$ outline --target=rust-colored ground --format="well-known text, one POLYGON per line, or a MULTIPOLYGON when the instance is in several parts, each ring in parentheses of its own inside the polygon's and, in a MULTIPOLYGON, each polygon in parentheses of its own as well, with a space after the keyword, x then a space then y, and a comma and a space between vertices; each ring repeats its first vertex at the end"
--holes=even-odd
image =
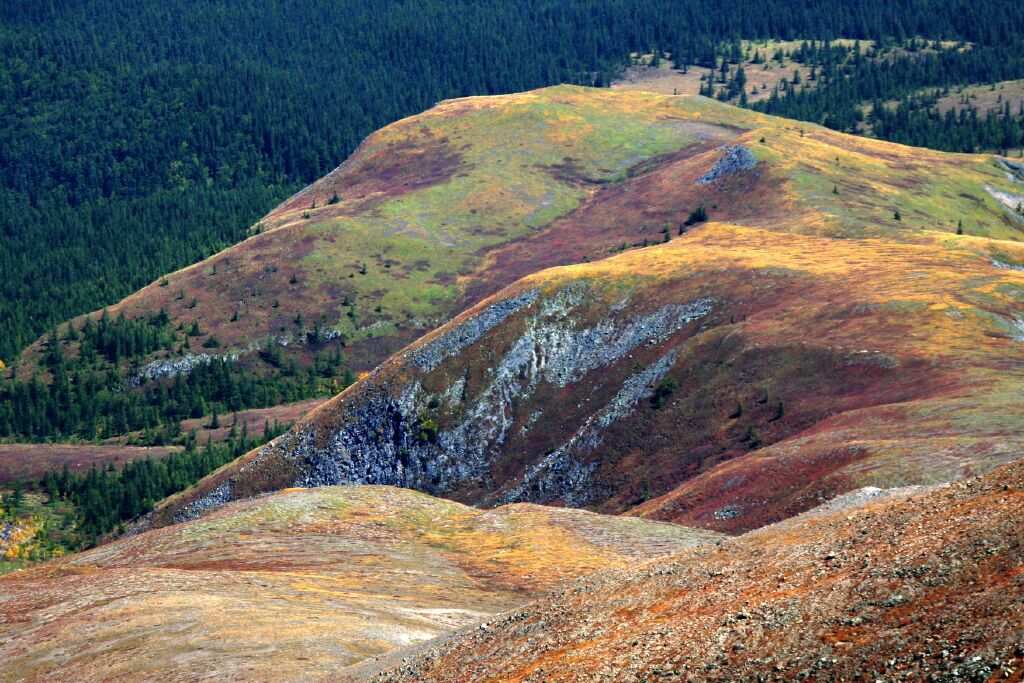
POLYGON ((976 108, 982 117, 990 111, 1002 113, 1005 107, 1009 106, 1010 112, 1015 115, 1019 113, 1024 105, 1024 80, 1002 81, 994 84, 965 86, 953 89, 947 94, 939 98, 937 105, 940 114, 952 110, 957 112, 967 106, 976 108))
MULTIPOLYGON (((133 435, 108 440, 100 444, 78 443, 31 444, 21 443, 0 443, 0 484, 16 481, 36 481, 49 471, 61 471, 66 463, 71 472, 82 472, 92 467, 119 466, 131 461, 147 458, 161 458, 181 449, 177 446, 163 446, 145 447, 128 445, 133 435)), ((233 427, 237 436, 241 436, 245 428, 250 439, 262 436, 265 425, 287 425, 295 422, 308 412, 322 404, 326 399, 312 399, 268 408, 247 410, 218 416, 220 426, 212 429, 211 416, 181 421, 181 428, 185 434, 195 429, 199 445, 211 440, 216 443, 228 439, 233 427)))
POLYGON ((149 458, 161 458, 180 449, 176 447, 140 447, 104 444, 0 444, 0 484, 16 481, 28 482, 37 480, 49 471, 60 471, 66 464, 72 472, 83 472, 94 466, 103 467, 109 464, 119 466, 131 461, 149 458))
POLYGON ((397 681, 844 681, 1021 681, 1024 659, 1024 465, 1014 463, 978 480, 963 481, 916 497, 891 499, 787 521, 713 546, 705 546, 623 572, 585 578, 552 595, 420 652, 374 680, 397 681))
MULTIPOLYGON (((498 298, 540 285, 549 292, 575 281, 620 293, 594 302, 580 325, 596 324, 626 295, 631 315, 708 296, 718 302, 711 318, 563 389, 546 388, 516 407, 510 437, 492 457, 492 489, 458 488, 444 493, 470 504, 493 504, 542 456, 566 441, 591 409, 611 399, 628 375, 673 348, 680 354, 671 375, 678 389, 661 410, 642 409, 608 428, 595 454, 597 485, 610 493, 593 503, 600 511, 633 513, 735 533, 776 521, 852 488, 936 482, 978 474, 1015 458, 1022 444, 1020 388, 1024 382, 1021 295, 1024 279, 1023 224, 991 192, 1019 193, 1019 185, 992 156, 947 154, 868 139, 753 113, 701 98, 554 87, 520 95, 454 101, 385 129, 352 160, 413 138, 425 141, 422 154, 400 145, 400 158, 441 159, 437 144, 458 149, 466 165, 449 183, 486 178, 486 185, 439 208, 402 194, 407 223, 436 219, 436 230, 420 237, 441 241, 453 235, 451 227, 485 206, 498 223, 556 190, 578 198, 575 209, 498 243, 489 242, 457 277, 458 307, 480 311, 478 300, 507 285, 498 298), (676 148, 626 166, 621 178, 599 181, 600 170, 647 135, 668 135, 676 148), (755 167, 705 184, 697 181, 722 159, 724 144, 744 146, 758 160, 755 167), (519 142, 523 127, 573 154, 510 176, 503 167, 540 155, 534 141, 519 142), (686 227, 688 215, 703 205, 711 221, 686 227), (521 194, 507 192, 507 184, 528 181, 521 194), (572 266, 536 271, 543 266, 576 262, 572 266), (520 428, 540 413, 528 435, 520 428)), ((294 481, 293 459, 272 450, 258 463, 252 453, 157 509, 156 522, 167 523, 181 507, 229 479, 237 496, 277 489, 294 481)), ((411 376, 400 355, 299 423, 327 444, 358 401, 379 388, 398 391, 411 376)), ((517 338, 514 319, 424 378, 425 386, 444 388, 466 375, 483 387, 489 369, 517 338)), ((300 228, 299 209, 284 207, 266 237, 300 228)), ((383 224, 394 225, 384 203, 372 208, 383 224)), ((409 349, 451 329, 446 325, 409 349)))
MULTIPOLYGON (((647 401, 605 430, 592 454, 599 509, 649 518, 613 518, 519 506, 484 512, 410 493, 371 489, 288 492, 235 504, 198 521, 129 538, 68 560, 0 579, 1 653, 15 679, 300 678, 341 675, 343 667, 373 658, 520 604, 563 579, 604 567, 621 570, 571 587, 454 640, 401 674, 410 680, 758 680, 924 680, 932 672, 976 680, 1020 678, 1022 466, 916 497, 800 519, 635 570, 643 555, 671 550, 654 518, 738 534, 809 510, 827 499, 868 486, 933 485, 989 472, 1024 454, 1024 225, 994 193, 1021 194, 1020 183, 990 155, 943 155, 738 110, 706 99, 562 87, 518 95, 453 101, 379 132, 348 167, 275 213, 259 236, 125 300, 123 310, 142 312, 165 300, 174 316, 203 315, 204 326, 221 325, 239 300, 253 313, 222 334, 230 344, 249 344, 288 322, 298 306, 333 317, 354 288, 383 307, 351 348, 378 359, 464 305, 472 308, 410 347, 429 343, 496 301, 534 288, 547 298, 574 284, 588 293, 577 322, 582 327, 709 297, 713 313, 563 387, 546 386, 508 409, 511 436, 491 453, 493 489, 466 487, 445 493, 473 503, 492 504, 638 370, 673 349, 675 390, 659 409, 647 401), (717 164, 726 143, 746 146, 758 165, 707 184, 695 182, 717 164), (173 300, 178 286, 204 295, 193 310, 173 300), (680 224, 700 205, 711 220, 680 231, 680 224), (323 211, 324 220, 304 217, 306 199, 323 211), (349 173, 363 163, 380 179, 349 173)), ((413 380, 437 393, 466 377, 466 392, 481 392, 495 363, 522 334, 522 314, 497 327, 429 372, 412 369, 400 354, 299 422, 327 444, 372 392, 400 393, 413 380)), ((156 509, 157 524, 228 479, 237 497, 274 491, 295 481, 294 462, 277 446, 244 456, 156 509)), ((459 417, 438 413, 442 427, 459 417)))
POLYGON ((198 442, 202 444, 211 439, 216 442, 225 440, 230 434, 233 427, 240 435, 244 426, 251 438, 261 436, 266 425, 273 427, 275 423, 285 425, 295 422, 308 412, 322 404, 326 399, 312 399, 268 408, 246 410, 218 416, 220 427, 214 429, 211 425, 211 415, 203 418, 185 420, 181 422, 182 431, 186 433, 196 429, 198 442))
MULTIPOLYGON (((546 388, 516 408, 509 439, 492 454, 493 489, 458 488, 446 494, 474 504, 493 504, 530 466, 567 439, 592 410, 610 400, 627 376, 674 348, 680 352, 671 374, 677 385, 671 400, 657 411, 646 404, 602 432, 602 446, 593 453, 596 487, 612 492, 594 504, 604 512, 623 512, 735 533, 777 521, 856 487, 935 483, 978 474, 1019 457, 1024 447, 1024 405, 1019 401, 1024 347, 1015 330, 1024 272, 996 265, 993 248, 1008 260, 1024 254, 1018 244, 929 232, 901 240, 882 238, 841 239, 711 222, 665 244, 630 251, 602 261, 544 271, 510 287, 500 297, 538 286, 552 292, 575 282, 613 294, 595 298, 581 325, 596 324, 625 295, 633 302, 632 315, 663 305, 712 296, 720 306, 711 318, 660 343, 637 349, 630 357, 561 390, 546 388)), ((274 489, 294 480, 289 454, 272 450, 248 455, 158 508, 156 521, 166 523, 181 506, 228 480, 240 496, 274 489)), ((411 371, 400 357, 298 423, 301 430, 312 427, 321 443, 328 443, 368 394, 380 390, 400 392, 411 371)), ((518 326, 512 321, 421 379, 425 386, 442 388, 468 374, 474 386, 486 386, 487 369, 516 341, 518 326)))

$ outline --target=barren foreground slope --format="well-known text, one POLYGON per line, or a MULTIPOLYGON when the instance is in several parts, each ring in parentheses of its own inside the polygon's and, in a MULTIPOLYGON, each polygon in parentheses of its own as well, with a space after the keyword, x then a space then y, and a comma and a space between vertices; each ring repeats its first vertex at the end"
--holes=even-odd
POLYGON ((583 579, 555 594, 430 649, 380 679, 391 681, 797 681, 1021 681, 1024 667, 1024 464, 1016 463, 980 479, 959 482, 924 495, 791 520, 715 545, 705 546, 629 571, 583 579))
POLYGON ((70 558, 0 578, 0 680, 104 681, 155 680, 307 680, 334 674, 355 663, 434 636, 516 606, 567 579, 600 569, 620 567, 716 538, 715 534, 669 524, 519 504, 485 512, 411 491, 382 487, 342 487, 291 491, 235 504, 196 522, 130 537, 70 558))

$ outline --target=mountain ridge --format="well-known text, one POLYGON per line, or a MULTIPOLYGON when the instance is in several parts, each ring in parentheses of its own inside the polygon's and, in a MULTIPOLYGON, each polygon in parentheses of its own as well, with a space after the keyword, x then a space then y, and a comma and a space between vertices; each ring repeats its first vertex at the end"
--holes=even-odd
MULTIPOLYGON (((946 155, 838 133, 810 124, 789 122, 694 96, 679 97, 557 86, 520 94, 446 100, 427 112, 395 122, 368 137, 347 161, 270 212, 245 241, 205 260, 164 277, 108 309, 132 317, 165 309, 177 323, 199 322, 203 332, 194 342, 213 336, 228 349, 252 354, 270 336, 292 344, 301 342, 311 323, 348 340, 350 356, 365 370, 456 312, 536 269, 601 257, 625 243, 658 240, 665 221, 674 228, 702 203, 715 203, 717 193, 679 187, 643 208, 616 203, 616 193, 642 197, 633 176, 639 174, 658 184, 712 165, 722 144, 746 144, 775 164, 799 165, 830 179, 843 194, 882 190, 887 179, 878 173, 878 160, 900 166, 918 182, 929 163, 945 167, 944 159, 960 158, 976 168, 989 158, 984 155, 946 155), (850 169, 828 168, 815 143, 819 140, 849 159, 850 169), (876 187, 861 187, 856 173, 871 171, 876 187), (423 261, 423 250, 438 248, 452 254, 423 261), (579 244, 565 244, 562 232, 579 234, 579 244), (799 146, 799 155, 785 159, 786 146, 799 146), (763 129, 778 134, 780 139, 747 133, 763 129), (621 219, 604 228, 600 214, 621 219), (501 169, 503 153, 516 170, 501 169), (480 226, 477 215, 486 215, 489 226, 480 226), (401 292, 421 291, 413 300, 401 292), (488 138, 485 130, 502 131, 488 138), (868 159, 873 167, 857 167, 868 159)), ((1022 233, 1010 212, 994 212, 998 201, 985 194, 958 197, 942 191, 942 206, 962 218, 983 215, 988 226, 968 224, 968 229, 1017 239, 1022 233)), ((753 187, 735 187, 723 200, 720 219, 751 218, 751 212, 785 212, 771 192, 753 187), (747 192, 755 207, 733 200, 747 192)), ((854 211, 857 222, 836 214, 814 230, 863 231, 865 210, 889 224, 875 206, 859 206, 852 197, 843 211, 854 211)), ((906 224, 935 219, 937 207, 904 207, 906 224)), ((822 186, 817 202, 842 206, 846 197, 830 197, 822 186)), ((993 188, 1002 185, 1012 194, 1002 175, 992 175, 993 188)), ((818 186, 800 187, 800 194, 818 193, 818 186)), ((803 170, 790 180, 808 183, 803 170)), ((36 342, 26 359, 40 351, 42 342, 36 342)))
MULTIPOLYGON (((920 639, 940 632, 946 650, 990 667, 1012 666, 1016 602, 997 600, 1000 590, 1018 591, 1020 455, 1024 452, 1024 226, 1005 198, 1020 192, 1020 176, 1006 159, 983 155, 950 155, 858 138, 705 100, 563 87, 509 96, 454 101, 385 129, 330 176, 282 205, 246 243, 129 298, 135 316, 205 314, 197 340, 221 335, 223 353, 273 356, 274 343, 314 347, 346 337, 347 352, 382 362, 268 444, 251 451, 156 506, 124 535, 88 552, 0 578, 0 629, 8 629, 7 658, 40 680, 70 670, 85 678, 218 675, 260 679, 324 677, 529 680, 661 675, 709 679, 732 671, 787 680, 847 669, 951 672, 949 658, 920 639), (247 315, 226 316, 255 283, 265 283, 255 299, 268 307, 281 286, 315 311, 328 300, 345 330, 299 315, 283 341, 246 337, 247 315), (361 338, 364 296, 422 318, 361 338), (300 319, 317 321, 315 340, 295 341, 300 319), (949 552, 941 522, 954 510, 949 552), (943 631, 948 622, 968 634, 959 640, 943 631), (186 289, 208 297, 190 309, 186 289)), ((156 375, 140 388, 159 391, 178 381, 156 375)))
MULTIPOLYGON (((657 243, 594 261, 575 251, 576 263, 527 274, 400 352, 272 444, 226 467, 154 511, 157 525, 188 518, 226 500, 286 486, 362 482, 408 486, 478 505, 527 500, 638 514, 737 533, 783 518, 861 485, 900 486, 971 476, 1017 457, 1020 412, 1012 398, 1020 381, 1021 271, 1006 264, 1024 263, 1023 229, 991 189, 1016 187, 1016 179, 996 157, 950 155, 860 138, 748 112, 705 100, 555 88, 525 94, 527 101, 596 106, 611 97, 622 108, 637 100, 645 107, 681 106, 701 128, 732 136, 725 145, 686 146, 597 191, 576 210, 554 220, 550 227, 499 249, 496 263, 515 249, 535 266, 563 244, 609 244, 605 226, 618 222, 618 231, 662 225, 657 243), (880 423, 903 435, 898 445, 871 436, 880 423), (792 467, 793 479, 781 487, 777 478, 792 467), (699 206, 709 215, 691 221, 699 206)), ((424 116, 442 119, 454 111, 523 106, 518 96, 451 101, 424 116)), ((280 214, 294 222, 304 197, 280 214)), ((571 106, 565 126, 576 136, 571 106)), ((332 179, 316 196, 336 191, 332 179)))

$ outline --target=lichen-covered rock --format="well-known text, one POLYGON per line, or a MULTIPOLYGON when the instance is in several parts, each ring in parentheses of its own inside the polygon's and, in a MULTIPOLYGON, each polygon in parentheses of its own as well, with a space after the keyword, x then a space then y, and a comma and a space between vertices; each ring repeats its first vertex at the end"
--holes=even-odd
POLYGON ((499 301, 465 323, 447 332, 413 352, 411 356, 412 363, 421 370, 428 371, 432 370, 444 360, 457 354, 463 349, 479 340, 481 336, 519 310, 535 301, 539 292, 531 290, 509 299, 499 301))
POLYGON ((1003 191, 993 187, 986 185, 985 190, 1005 208, 1008 214, 1018 221, 1024 221, 1024 195, 1021 195, 1003 191))
POLYGON ((1014 318, 1011 322, 1014 331, 1013 334, 1015 340, 1020 341, 1024 341, 1024 318, 1014 318))
POLYGON ((1024 265, 1019 265, 1005 262, 997 259, 993 259, 991 264, 995 267, 999 269, 1020 271, 1024 271, 1024 265))
POLYGON ((651 366, 627 379, 621 389, 607 406, 586 420, 569 441, 529 469, 518 484, 502 497, 502 502, 549 502, 559 499, 572 506, 585 506, 608 491, 599 491, 591 485, 591 475, 597 466, 597 462, 583 462, 582 457, 590 453, 601 443, 603 430, 630 412, 641 399, 651 396, 655 384, 665 375, 675 362, 677 355, 675 351, 670 351, 651 366))
POLYGON ((997 159, 998 165, 1006 171, 1008 179, 1018 182, 1024 182, 1024 163, 1018 162, 1003 158, 997 159))

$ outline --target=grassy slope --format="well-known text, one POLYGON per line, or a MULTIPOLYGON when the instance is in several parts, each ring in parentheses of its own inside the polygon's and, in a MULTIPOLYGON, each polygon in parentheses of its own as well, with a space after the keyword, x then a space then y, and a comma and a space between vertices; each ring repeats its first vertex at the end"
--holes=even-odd
MULTIPOLYGON (((571 283, 589 283, 585 323, 600 319, 628 294, 631 313, 712 294, 720 303, 713 320, 636 354, 640 363, 676 347, 679 388, 662 411, 646 408, 605 434, 602 475, 621 487, 608 508, 629 508, 643 483, 664 496, 636 510, 646 515, 738 532, 807 509, 826 497, 866 484, 929 482, 989 469, 1024 452, 1020 430, 1024 348, 1017 322, 1024 302, 1024 271, 996 265, 1024 265, 1020 225, 984 188, 1021 192, 991 157, 942 154, 858 138, 738 110, 708 100, 558 88, 523 95, 452 102, 375 135, 347 166, 282 206, 228 262, 277 263, 281 279, 289 244, 315 260, 326 237, 307 230, 303 207, 341 195, 315 223, 337 225, 334 265, 349 282, 344 237, 366 211, 380 217, 375 230, 398 227, 389 244, 415 244, 428 262, 451 224, 486 207, 509 241, 485 255, 441 256, 436 268, 464 268, 446 302, 461 306, 460 290, 483 295, 538 267, 610 254, 624 241, 657 240, 665 222, 674 228, 699 204, 708 207, 713 220, 666 244, 529 275, 497 297, 537 286, 547 298, 571 283), (605 149, 589 157, 585 123, 593 108, 620 112, 602 134, 634 117, 659 131, 677 126, 677 148, 612 185, 590 185, 587 173, 622 174, 630 156, 605 149), (523 137, 523 117, 503 118, 505 108, 538 120, 546 141, 577 140, 577 162, 537 176, 506 147, 523 137), (717 161, 722 140, 746 144, 761 161, 756 169, 708 186, 694 182, 717 161), (430 165, 447 179, 402 191, 426 177, 412 161, 450 143, 461 156, 430 165), (537 230, 525 224, 533 211, 544 210, 549 191, 553 207, 568 196, 577 208, 537 230), (455 137, 472 138, 491 153, 475 157, 455 137), (742 435, 755 426, 769 447, 757 449, 742 435), (247 249, 261 240, 282 246, 278 254, 247 249), (386 213, 398 201, 414 222, 386 213), (512 178, 501 175, 505 163, 520 166, 512 178), (464 190, 444 196, 456 179, 464 190)), ((600 566, 621 567, 667 546, 663 530, 628 551, 649 527, 616 527, 626 521, 518 506, 485 513, 409 492, 364 488, 294 491, 235 504, 195 523, 160 529, 3 580, 2 623, 19 634, 9 655, 42 676, 51 665, 92 677, 144 676, 150 667, 256 678, 270 660, 276 676, 330 670, 508 607, 556 579, 600 566), (610 535, 621 540, 596 550, 591 540, 610 535), (596 520, 585 529, 564 520, 596 520), (390 637, 370 625, 388 623, 390 637)), ((793 596, 755 591, 791 563, 810 592, 819 558, 837 538, 844 563, 864 541, 857 520, 832 519, 800 530, 806 541, 786 547, 769 531, 670 567, 706 582, 705 560, 742 574, 735 552, 777 553, 752 567, 751 585, 728 581, 692 614, 684 610, 694 595, 673 583, 663 603, 650 605, 648 574, 626 589, 627 612, 613 607, 622 583, 600 584, 609 624, 620 618, 645 646, 662 612, 691 620, 675 642, 717 634, 716 610, 733 609, 737 594, 771 602, 793 596)), ((975 536, 1002 543, 1018 518, 1019 468, 1006 482, 1012 493, 971 499, 961 490, 921 507, 922 554, 936 551, 951 514, 961 520, 958 552, 967 553, 975 536)), ((631 370, 631 359, 518 409, 516 421, 543 408, 545 438, 555 439, 580 417, 578 406, 614 388, 631 370)), ((419 380, 441 389, 458 374, 480 377, 517 334, 517 317, 419 380)), ((346 404, 376 386, 399 385, 413 375, 400 356, 305 418, 325 439, 346 417, 346 404)), ((166 505, 163 514, 228 477, 254 491, 281 485, 252 453, 166 505)), ((481 672, 535 670, 511 649, 522 644, 503 621, 500 639, 484 646, 481 672)), ((901 547, 899 510, 865 522, 873 552, 901 547)), ((547 633, 570 637, 584 593, 567 606, 540 607, 558 625, 547 633)), ((213 302, 213 279, 231 270, 221 260, 215 277, 209 264, 170 277, 174 284, 199 283, 213 302)), ((502 465, 507 476, 549 444, 515 441, 518 451, 502 465)), ((559 672, 579 664, 546 638, 539 646, 559 672)), ((616 634, 613 647, 598 639, 591 662, 601 666, 624 641, 616 634)), ((439 659, 437 672, 459 677, 465 660, 439 659)), ((822 608, 833 631, 847 602, 822 608)), ((487 233, 464 236, 473 249, 496 244, 487 233)), ((325 274, 301 270, 300 291, 317 300, 306 286, 325 274)), ((659 640, 639 662, 662 666, 659 640)), ((126 304, 143 306, 153 292, 175 290, 154 286, 126 304)), ((774 644, 778 630, 759 636, 758 647, 774 644)), ((970 592, 957 574, 950 595, 970 592)), ((786 629, 795 638, 831 630, 786 629)), ((794 659, 816 650, 796 641, 794 659)), ((225 291, 245 278, 224 277, 225 291)))
MULTIPOLYGON (((1020 404, 1013 399, 1022 381, 1018 322, 1024 290, 1024 272, 998 264, 1024 264, 1023 226, 985 187, 1011 192, 1021 188, 989 156, 945 154, 850 136, 812 126, 754 114, 700 98, 658 98, 682 110, 694 125, 730 126, 731 142, 745 144, 760 160, 755 170, 707 186, 695 182, 722 154, 711 148, 667 156, 617 185, 599 189, 579 209, 540 231, 491 253, 485 271, 465 278, 483 292, 505 283, 500 278, 546 263, 587 260, 588 252, 612 253, 625 237, 659 239, 659 227, 669 223, 674 241, 593 262, 548 270, 525 278, 498 297, 546 282, 549 295, 572 281, 608 282, 579 326, 595 323, 628 293, 631 313, 710 295, 722 304, 707 327, 644 350, 632 363, 651 362, 669 346, 682 350, 672 375, 681 385, 667 410, 639 412, 604 436, 602 481, 617 491, 601 508, 618 512, 665 493, 669 496, 640 506, 638 513, 731 531, 747 529, 797 512, 853 486, 933 481, 973 474, 1015 457, 1021 447, 1020 404), (675 238, 675 227, 699 204, 708 207, 713 221, 675 238)), ((624 361, 608 371, 596 372, 567 391, 540 394, 512 417, 524 423, 535 409, 549 415, 534 426, 537 438, 514 439, 498 453, 497 487, 515 480, 525 466, 558 445, 585 416, 580 405, 599 405, 635 367, 624 361)), ((482 375, 511 343, 519 323, 513 321, 422 380, 426 387, 444 388, 466 372, 482 375)), ((400 357, 303 421, 325 443, 368 387, 393 385, 411 377, 400 357)), ((230 477, 246 493, 274 488, 291 477, 289 468, 243 467, 257 456, 251 454, 165 506, 164 514, 230 477)), ((652 96, 571 89, 573 97, 648 101, 652 96)), ((453 494, 474 502, 489 499, 486 492, 463 490, 453 494)))
MULTIPOLYGON (((622 96, 609 92, 560 87, 516 95, 444 102, 423 115, 394 123, 371 136, 339 169, 278 207, 259 224, 257 235, 201 263, 165 277, 110 309, 134 316, 164 308, 178 322, 197 321, 230 349, 247 349, 269 336, 297 335, 296 317, 301 314, 307 330, 317 323, 342 332, 352 341, 375 339, 350 352, 360 366, 370 368, 391 351, 455 313, 462 286, 459 278, 479 268, 488 250, 533 233, 580 206, 598 187, 624 179, 632 168, 654 157, 707 143, 705 139, 725 131, 714 129, 691 130, 686 124, 701 116, 681 102, 653 95, 622 96)), ((191 340, 197 350, 202 339, 191 340)))
POLYGON ((964 86, 955 89, 938 100, 937 107, 940 113, 944 113, 949 110, 960 111, 964 106, 961 100, 966 97, 969 101, 967 106, 974 106, 982 116, 991 111, 1002 112, 1004 105, 1008 103, 1012 114, 1018 114, 1022 103, 1024 103, 1024 80, 1012 80, 985 85, 981 84, 964 86))
MULTIPOLYGON (((342 167, 273 210, 258 226, 259 234, 199 264, 161 279, 111 309, 135 316, 163 309, 184 326, 195 320, 230 350, 251 350, 269 336, 292 338, 315 325, 340 331, 356 345, 349 352, 357 367, 370 368, 400 346, 502 285, 542 267, 601 257, 623 242, 657 240, 663 214, 674 220, 698 202, 717 203, 714 191, 678 197, 656 217, 648 208, 640 215, 611 211, 608 218, 618 222, 604 240, 581 235, 573 251, 534 249, 525 261, 509 266, 495 256, 517 244, 558 243, 561 226, 625 186, 638 191, 629 178, 671 160, 700 155, 733 138, 755 144, 753 149, 791 185, 790 197, 846 222, 848 231, 887 227, 898 204, 907 228, 948 229, 961 218, 970 233, 1016 238, 1021 224, 999 216, 993 199, 978 188, 976 173, 989 174, 995 187, 1006 180, 983 156, 954 158, 844 137, 813 126, 793 124, 696 97, 667 97, 651 93, 596 90, 563 86, 515 95, 455 100, 377 131, 342 167), (834 186, 847 195, 829 196, 834 186)), ((743 197, 723 197, 725 218, 740 210, 743 197)), ((205 337, 191 340, 197 350, 205 337)))
POLYGON ((714 534, 671 525, 521 504, 485 512, 406 490, 383 487, 344 487, 289 491, 234 505, 197 522, 126 538, 88 552, 0 578, 0 680, 152 680, 192 680, 203 677, 255 680, 304 680, 336 674, 351 663, 432 637, 514 606, 570 578, 601 569, 619 567, 716 538, 714 534))

